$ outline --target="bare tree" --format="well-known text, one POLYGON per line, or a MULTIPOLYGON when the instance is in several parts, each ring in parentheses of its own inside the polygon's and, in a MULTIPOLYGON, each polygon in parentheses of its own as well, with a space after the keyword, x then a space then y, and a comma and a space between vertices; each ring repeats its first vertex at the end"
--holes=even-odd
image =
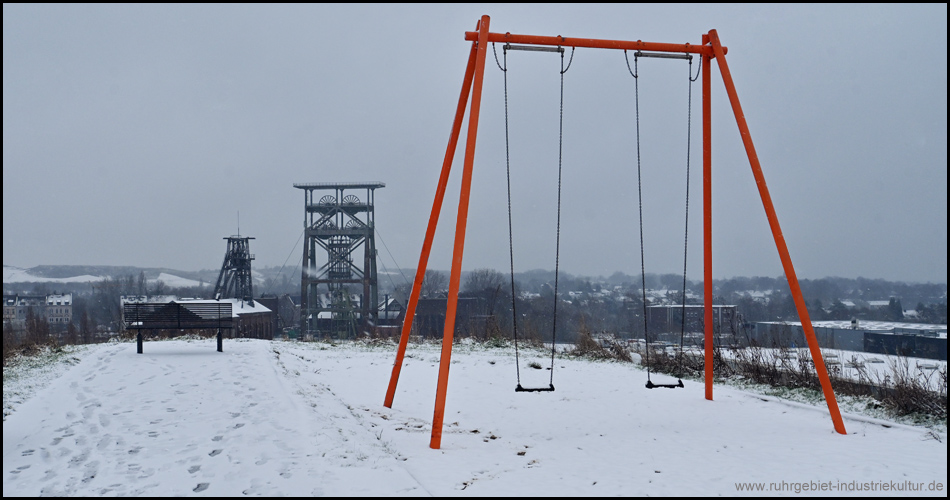
POLYGON ((71 322, 67 324, 66 334, 65 339, 66 337, 66 343, 70 345, 78 345, 78 333, 76 327, 74 323, 71 322))
POLYGON ((148 292, 147 281, 144 271, 140 271, 136 284, 136 293, 139 295, 147 295, 148 292))
POLYGON ((85 308, 84 308, 81 313, 79 325, 79 331, 80 339, 83 344, 87 344, 91 343, 92 337, 91 333, 90 321, 89 317, 85 308))
POLYGON ((444 272, 432 270, 426 270, 421 289, 421 296, 429 298, 434 298, 444 293, 448 287, 448 279, 444 272))
POLYGON ((477 310, 473 312, 483 318, 484 324, 476 330, 483 329, 484 338, 501 335, 502 326, 495 314, 506 314, 498 309, 499 299, 510 296, 509 282, 503 274, 493 269, 483 268, 474 270, 469 274, 462 288, 463 295, 477 298, 479 303, 477 310))
POLYGON ((27 308, 26 323, 26 333, 27 343, 36 346, 49 344, 50 339, 50 326, 44 315, 35 313, 32 306, 27 308))
POLYGON ((156 280, 153 284, 152 293, 155 295, 164 295, 166 292, 166 285, 164 281, 160 280, 156 280))
POLYGON ((497 270, 486 268, 482 268, 471 271, 462 287, 462 291, 467 294, 476 295, 486 294, 490 295, 494 293, 507 283, 505 276, 497 270))

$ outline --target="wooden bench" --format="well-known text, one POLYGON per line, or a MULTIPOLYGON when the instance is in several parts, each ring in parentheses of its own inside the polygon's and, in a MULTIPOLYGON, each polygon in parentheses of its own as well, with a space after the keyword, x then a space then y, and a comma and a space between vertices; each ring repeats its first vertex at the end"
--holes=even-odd
POLYGON ((173 301, 166 303, 124 303, 123 311, 126 330, 137 330, 137 353, 143 353, 143 330, 200 330, 217 329, 217 352, 223 352, 223 342, 222 329, 233 329, 232 306, 230 302, 207 301, 195 302, 179 302, 173 301))

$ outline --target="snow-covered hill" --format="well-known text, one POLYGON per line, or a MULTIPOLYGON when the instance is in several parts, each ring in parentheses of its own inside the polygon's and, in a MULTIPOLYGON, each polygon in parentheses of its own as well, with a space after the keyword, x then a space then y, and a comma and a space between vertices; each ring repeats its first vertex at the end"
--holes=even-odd
POLYGON ((3 283, 33 282, 56 283, 80 283, 100 281, 104 278, 100 276, 85 275, 62 278, 47 278, 30 274, 28 270, 12 266, 3 265, 3 283))
MULTIPOLYGON (((441 450, 428 448, 439 359, 438 346, 410 345, 392 410, 382 406, 395 349, 342 344, 225 340, 223 353, 216 352, 214 340, 147 342, 140 356, 131 342, 97 345, 69 355, 36 386, 37 370, 16 373, 5 368, 3 438, 3 495, 123 496, 238 495, 339 496, 635 496, 791 494, 826 483, 825 495, 946 495, 947 450, 945 433, 845 414, 846 436, 835 434, 826 408, 789 403, 717 385, 714 402, 704 400, 702 384, 687 381, 685 389, 646 391, 643 371, 630 364, 557 359, 553 393, 515 393, 514 358, 510 350, 461 345, 453 355, 441 450), (741 484, 759 485, 766 491, 748 493, 741 484), (940 482, 944 491, 927 490, 940 482)), ((524 385, 546 385, 549 372, 527 367, 531 361, 547 364, 543 351, 523 352, 521 374, 524 385)))
POLYGON ((160 273, 158 277, 154 280, 149 280, 149 282, 162 281, 166 286, 175 287, 186 287, 209 286, 209 282, 202 282, 185 278, 184 278, 167 273, 160 273))
MULTIPOLYGON (((46 277, 31 273, 31 270, 18 267, 3 265, 3 283, 21 283, 25 282, 36 283, 83 283, 96 282, 112 276, 106 275, 93 275, 85 274, 76 276, 58 277, 46 277)), ((164 282, 166 286, 177 287, 189 287, 202 286, 202 281, 186 278, 167 272, 159 272, 156 278, 146 278, 149 283, 160 281, 164 282)), ((256 282, 262 282, 263 278, 255 276, 256 282)), ((204 281, 203 285, 208 286, 210 282, 204 281)))

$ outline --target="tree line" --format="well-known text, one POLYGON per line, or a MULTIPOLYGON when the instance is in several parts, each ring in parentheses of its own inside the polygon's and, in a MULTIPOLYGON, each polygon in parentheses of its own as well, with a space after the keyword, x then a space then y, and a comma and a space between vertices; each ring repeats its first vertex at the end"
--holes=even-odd
MULTIPOLYGON (((674 305, 682 302, 683 276, 673 274, 648 274, 643 277, 617 273, 605 278, 593 278, 561 273, 557 276, 558 299, 555 327, 554 271, 538 270, 516 273, 513 291, 510 274, 484 268, 463 273, 459 297, 472 299, 476 309, 463 327, 480 336, 512 336, 517 322, 519 336, 547 341, 553 338, 570 342, 581 326, 593 332, 608 332, 635 337, 642 335, 642 282, 651 290, 666 290, 665 298, 647 297, 648 305, 661 300, 674 305)), ((72 343, 94 342, 121 330, 121 295, 169 295, 204 298, 212 292, 211 286, 173 287, 157 280, 147 280, 144 270, 90 283, 31 283, 4 284, 4 294, 26 294, 73 293, 73 321, 64 325, 50 325, 37 310, 21 325, 4 323, 4 351, 21 339, 34 343, 57 341, 72 343)), ((830 277, 815 280, 803 279, 799 281, 812 320, 876 320, 947 324, 946 284, 919 284, 860 278, 854 279, 830 277), (871 306, 868 301, 889 301, 885 307, 871 306), (906 315, 912 309, 915 316, 906 315)), ((739 277, 715 280, 713 303, 735 306, 745 323, 782 320, 797 321, 798 316, 784 276, 776 277, 739 277)), ((257 296, 263 293, 289 294, 299 298, 299 281, 286 272, 273 275, 254 288, 257 296)), ((405 304, 411 290, 410 273, 379 278, 380 296, 389 293, 405 304)), ((427 270, 420 294, 427 298, 445 297, 448 287, 448 272, 427 270)), ((687 304, 702 304, 703 285, 702 281, 686 280, 687 304)))

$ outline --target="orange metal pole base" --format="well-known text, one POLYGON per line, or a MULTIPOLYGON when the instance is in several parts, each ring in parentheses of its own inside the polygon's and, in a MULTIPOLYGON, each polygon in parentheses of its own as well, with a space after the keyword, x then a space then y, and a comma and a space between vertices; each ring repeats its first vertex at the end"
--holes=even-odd
POLYGON ((811 322, 794 269, 755 150, 721 46, 716 30, 710 30, 709 37, 734 113, 760 195, 790 288, 821 385, 836 431, 841 434, 847 434, 842 420, 828 374, 811 322))

